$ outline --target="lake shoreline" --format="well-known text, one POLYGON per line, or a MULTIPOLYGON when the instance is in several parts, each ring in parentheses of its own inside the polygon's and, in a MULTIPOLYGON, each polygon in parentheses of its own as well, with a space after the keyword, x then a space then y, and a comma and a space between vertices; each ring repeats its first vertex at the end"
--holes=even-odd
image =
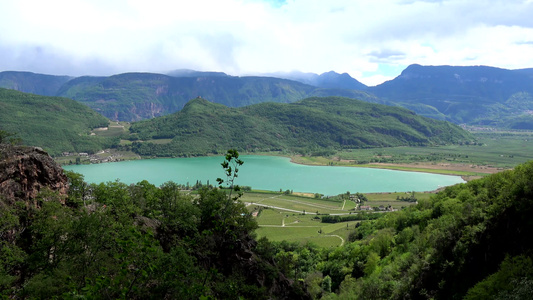
MULTIPOLYGON (((331 196, 348 191, 367 193, 372 192, 432 191, 441 187, 465 182, 459 176, 444 174, 421 175, 420 172, 411 172, 404 170, 381 170, 377 168, 328 168, 328 166, 306 166, 292 162, 289 157, 278 155, 250 155, 244 154, 240 157, 246 162, 241 169, 247 173, 239 181, 240 185, 272 191, 288 191, 318 193, 331 196)), ((95 183, 119 180, 128 184, 146 180, 157 185, 170 181, 186 185, 202 182, 213 182, 223 174, 220 164, 223 160, 223 156, 206 156, 202 157, 176 158, 146 159, 118 162, 112 164, 70 165, 63 168, 83 174, 87 182, 95 183)))
POLYGON ((314 162, 310 162, 307 157, 295 155, 293 156, 287 156, 281 155, 281 156, 290 158, 291 162, 297 164, 315 166, 336 166, 362 168, 369 168, 395 170, 402 171, 419 172, 433 174, 447 175, 460 176, 465 181, 470 181, 492 174, 506 170, 507 169, 484 166, 480 166, 460 164, 449 164, 441 163, 431 164, 420 162, 393 164, 395 163, 377 163, 357 164, 351 163, 348 161, 340 161, 326 158, 327 164, 315 161, 314 162))
MULTIPOLYGON (((250 155, 267 156, 284 157, 290 159, 291 163, 310 166, 335 166, 361 168, 372 168, 379 169, 418 172, 434 174, 460 176, 466 182, 499 172, 504 171, 504 169, 484 166, 480 166, 459 164, 432 163, 418 162, 394 164, 395 163, 378 163, 356 164, 351 161, 341 160, 323 157, 316 157, 324 162, 316 160, 310 161, 311 157, 299 155, 289 155, 276 152, 269 152, 255 153, 244 152, 240 155, 250 155)), ((178 157, 144 157, 138 156, 134 157, 124 158, 117 161, 140 160, 148 160, 162 158, 180 158, 178 157)), ((219 156, 222 158, 225 154, 209 154, 204 157, 219 156)), ((96 163, 89 164, 96 164, 112 162, 115 160, 104 160, 96 163)), ((71 163, 61 165, 76 165, 71 163)), ((203 156, 193 156, 196 157, 203 157, 203 156)))

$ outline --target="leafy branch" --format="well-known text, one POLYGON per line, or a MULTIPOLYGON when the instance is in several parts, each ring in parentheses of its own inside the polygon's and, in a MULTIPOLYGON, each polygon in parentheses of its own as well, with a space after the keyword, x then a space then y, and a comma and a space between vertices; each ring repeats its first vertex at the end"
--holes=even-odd
POLYGON ((224 210, 223 219, 223 223, 225 223, 227 209, 231 206, 231 202, 237 200, 242 194, 240 186, 234 184, 235 180, 238 176, 239 167, 245 162, 239 159, 239 152, 235 149, 230 149, 225 156, 225 160, 221 164, 225 171, 226 177, 226 181, 221 178, 216 178, 220 189, 229 189, 228 198, 224 210), (237 192, 237 196, 233 197, 232 196, 233 191, 237 192), (222 186, 226 182, 226 187, 222 186))

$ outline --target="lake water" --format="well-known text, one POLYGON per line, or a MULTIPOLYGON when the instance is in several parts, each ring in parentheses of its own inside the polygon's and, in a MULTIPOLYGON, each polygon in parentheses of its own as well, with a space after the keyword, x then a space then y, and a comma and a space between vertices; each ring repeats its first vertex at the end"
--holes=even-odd
MULTIPOLYGON (((284 157, 243 155, 239 157, 245 162, 239 169, 238 176, 235 183, 242 186, 250 186, 254 189, 270 190, 275 191, 290 189, 296 192, 305 192, 320 193, 326 195, 335 195, 349 191, 352 193, 426 191, 434 190, 441 187, 464 182, 461 177, 445 175, 367 168, 328 166, 310 166, 291 163, 289 159, 284 157)), ((215 185, 218 177, 225 179, 225 174, 220 164, 225 160, 220 156, 185 158, 151 159, 87 165, 76 165, 64 166, 64 169, 83 174, 87 182, 96 183, 119 180, 128 184, 147 180, 153 184, 158 185, 168 181, 173 181, 177 183, 194 185, 197 180, 215 185)))

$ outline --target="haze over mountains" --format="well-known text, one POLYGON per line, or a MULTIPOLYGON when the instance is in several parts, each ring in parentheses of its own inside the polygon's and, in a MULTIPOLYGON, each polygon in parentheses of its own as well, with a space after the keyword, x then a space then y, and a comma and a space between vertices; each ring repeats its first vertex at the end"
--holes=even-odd
POLYGON ((232 107, 238 107, 265 102, 291 103, 312 96, 339 96, 359 99, 364 101, 406 107, 420 115, 461 124, 490 126, 513 129, 533 129, 533 69, 510 70, 484 66, 459 67, 455 66, 432 66, 410 65, 395 79, 373 87, 368 87, 348 75, 329 72, 320 75, 300 72, 266 74, 262 76, 230 76, 221 72, 202 72, 191 70, 176 70, 167 74, 141 73, 131 73, 102 77, 86 76, 75 78, 19 72, 0 72, 0 87, 44 95, 52 95, 66 97, 82 102, 112 120, 134 121, 171 114, 182 109, 189 100, 200 96, 210 101, 232 107))
POLYGON ((325 88, 350 89, 357 90, 363 90, 368 89, 366 85, 353 78, 347 73, 340 74, 333 71, 323 73, 319 75, 314 73, 307 73, 295 71, 293 72, 288 72, 267 73, 262 75, 266 76, 287 79, 296 81, 318 87, 325 88))

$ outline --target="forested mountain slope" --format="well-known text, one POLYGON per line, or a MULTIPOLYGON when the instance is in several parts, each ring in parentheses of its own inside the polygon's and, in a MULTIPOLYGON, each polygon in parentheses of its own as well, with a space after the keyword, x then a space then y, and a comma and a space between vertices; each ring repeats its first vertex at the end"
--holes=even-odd
POLYGON ((294 71, 292 72, 284 72, 268 73, 263 75, 278 78, 282 78, 296 81, 318 87, 323 88, 343 89, 350 90, 364 90, 368 87, 366 85, 353 78, 347 73, 340 74, 333 71, 326 72, 319 75, 314 73, 306 73, 294 71))
MULTIPOLYGON (((82 77, 72 80, 63 86, 58 92, 59 96, 67 97, 82 102, 112 120, 135 121, 169 114, 181 110, 189 100, 199 96, 230 107, 240 107, 263 102, 278 102, 285 103, 294 102, 318 93, 328 95, 346 95, 346 91, 333 89, 323 89, 293 81, 282 79, 266 77, 237 77, 220 75, 214 76, 190 77, 174 77, 160 74, 142 73, 130 73, 104 77, 82 77)), ((354 95, 361 99, 369 101, 378 101, 377 98, 363 92, 349 91, 348 95, 354 95)))
POLYGON ((339 96, 350 97, 378 103, 382 102, 375 96, 348 88, 359 82, 347 75, 331 72, 320 75, 313 81, 316 86, 279 78, 246 76, 242 77, 230 76, 220 72, 202 72, 190 70, 175 70, 168 75, 149 73, 129 73, 110 76, 84 76, 75 78, 22 72, 0 72, 0 87, 42 95, 67 97, 83 103, 110 119, 125 121, 135 121, 169 114, 180 110, 191 99, 200 96, 231 107, 239 107, 262 102, 277 102, 288 103, 312 96, 339 96))
POLYGON ((94 152, 110 146, 114 141, 95 136, 89 136, 92 128, 108 126, 109 120, 82 104, 73 100, 65 98, 42 96, 0 88, 0 129, 12 133, 16 133, 25 145, 39 146, 55 155, 65 151, 78 152, 94 152))
POLYGON ((401 75, 392 80, 374 87, 369 87, 368 91, 386 100, 398 103, 423 115, 445 119, 455 123, 479 124, 518 129, 533 129, 533 117, 531 113, 533 109, 533 76, 529 69, 517 70, 512 70, 483 66, 431 66, 411 65, 403 71, 401 75), (435 111, 427 110, 434 107, 435 111))
POLYGON ((511 129, 533 129, 533 74, 531 69, 510 70, 486 66, 423 66, 414 64, 408 67, 396 78, 374 87, 368 87, 346 74, 339 74, 332 71, 320 75, 297 72, 268 74, 274 77, 230 76, 221 72, 202 72, 191 70, 175 70, 167 75, 150 73, 129 73, 103 77, 84 76, 76 78, 19 72, 0 72, 0 87, 43 95, 50 95, 66 97, 82 102, 112 120, 135 121, 166 115, 180 110, 191 99, 199 96, 230 107, 240 107, 263 102, 291 103, 305 98, 317 96, 340 96, 407 108, 420 115, 459 124, 480 125, 511 129))
POLYGON ((132 140, 140 139, 146 142, 134 142, 132 149, 142 155, 172 156, 177 155, 203 155, 211 153, 220 153, 229 148, 250 151, 308 151, 330 149, 375 147, 409 145, 424 145, 454 143, 467 143, 474 140, 471 135, 457 126, 450 123, 417 116, 412 112, 402 108, 370 103, 353 99, 336 97, 310 98, 292 104, 270 103, 262 103, 239 108, 231 108, 200 98, 192 99, 180 112, 167 116, 133 123, 130 129, 132 140), (173 139, 168 143, 153 143, 147 140, 154 139, 173 139))
POLYGON ((3 88, 15 90, 27 93, 31 93, 39 95, 50 96, 55 96, 60 87, 74 77, 66 76, 59 76, 39 74, 28 72, 5 71, 0 73, 0 88, 3 88))
POLYGON ((529 299, 533 288, 533 241, 529 235, 533 230, 533 161, 509 171, 495 174, 485 178, 449 187, 431 198, 399 212, 389 214, 375 221, 361 223, 352 236, 352 242, 331 252, 328 256, 326 266, 315 265, 324 275, 331 277, 333 290, 339 289, 341 298, 330 294, 327 299, 510 299, 529 299))

